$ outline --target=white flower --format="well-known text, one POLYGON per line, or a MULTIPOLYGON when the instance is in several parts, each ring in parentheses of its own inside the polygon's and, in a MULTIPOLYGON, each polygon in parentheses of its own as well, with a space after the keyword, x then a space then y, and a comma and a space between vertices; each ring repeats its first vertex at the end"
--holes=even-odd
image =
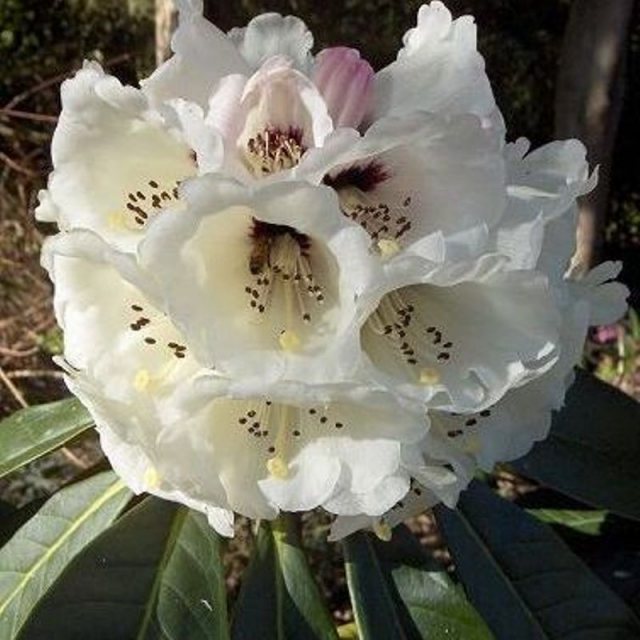
POLYGON ((370 376, 405 395, 420 397, 431 406, 448 407, 458 412, 476 410, 492 405, 510 389, 542 374, 557 358, 560 318, 544 277, 536 272, 504 272, 502 261, 489 258, 470 264, 466 272, 458 273, 446 267, 440 267, 427 274, 422 282, 415 282, 385 291, 361 328, 361 346, 371 365, 370 376))
POLYGON ((159 110, 153 109, 142 91, 122 85, 114 77, 106 75, 97 63, 86 63, 75 77, 64 82, 61 89, 62 110, 53 138, 51 150, 54 169, 49 179, 48 190, 40 193, 41 206, 35 211, 38 219, 57 223, 61 229, 82 228, 93 230, 120 248, 134 249, 148 223, 168 207, 175 206, 178 199, 177 188, 181 181, 198 173, 217 169, 223 161, 222 143, 217 132, 204 124, 199 107, 178 101, 159 110))
POLYGON ((321 382, 350 374, 358 360, 358 340, 353 328, 357 311, 356 302, 378 274, 379 265, 369 251, 368 235, 341 216, 334 193, 327 187, 295 182, 283 182, 250 189, 230 179, 209 175, 187 182, 181 192, 185 209, 154 221, 139 248, 139 263, 145 288, 180 328, 199 360, 228 374, 321 382))
POLYGON ((438 261, 453 261, 475 256, 483 250, 489 228, 501 218, 506 202, 504 164, 499 137, 494 130, 485 128, 477 117, 468 115, 452 116, 414 112, 411 116, 381 118, 362 135, 351 129, 338 130, 326 139, 324 147, 308 153, 294 173, 314 183, 323 182, 337 190, 343 215, 365 228, 384 259, 411 255, 438 261))

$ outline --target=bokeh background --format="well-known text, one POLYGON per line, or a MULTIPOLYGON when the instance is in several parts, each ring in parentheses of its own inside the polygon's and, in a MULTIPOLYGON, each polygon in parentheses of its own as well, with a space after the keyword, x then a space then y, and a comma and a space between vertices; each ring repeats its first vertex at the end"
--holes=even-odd
MULTIPOLYGON (((44 185, 50 168, 49 145, 59 110, 59 84, 88 58, 96 59, 124 82, 133 83, 153 70, 162 36, 155 22, 169 0, 0 0, 0 418, 24 406, 54 400, 66 394, 61 378, 50 358, 62 349, 62 337, 51 314, 50 285, 38 262, 41 241, 54 230, 33 221, 33 208, 37 191, 44 185)), ((568 0, 448 0, 446 4, 454 14, 473 13, 479 26, 479 45, 511 138, 526 136, 537 146, 562 135, 562 121, 575 114, 559 114, 557 107, 562 88, 590 71, 589 66, 575 69, 566 63, 572 2, 568 0)), ((632 290, 632 306, 640 307, 640 72, 640 5, 638 1, 611 37, 620 41, 610 108, 615 134, 609 136, 612 147, 603 163, 611 184, 602 209, 602 224, 596 242, 600 257, 625 260, 624 280, 632 290)), ((325 1, 311 0, 242 0, 234 2, 208 0, 206 13, 223 30, 243 25, 253 16, 264 11, 296 14, 305 20, 316 36, 316 49, 341 44, 357 47, 376 69, 394 60, 404 32, 413 25, 420 1, 368 0, 325 1)), ((585 349, 584 365, 604 379, 640 399, 640 321, 633 310, 618 324, 593 330, 585 349)), ((48 493, 101 459, 96 438, 86 438, 1 481, 0 500, 19 506, 48 493)), ((569 536, 568 541, 623 597, 640 603, 640 555, 637 529, 616 528, 615 518, 598 542, 569 536)), ((322 516, 314 516, 306 534, 316 554, 318 571, 337 618, 348 619, 350 612, 340 609, 346 595, 338 550, 324 546, 322 516)), ((521 501, 547 499, 543 491, 500 468, 492 479, 503 494, 521 501)), ((229 581, 232 592, 244 560, 242 534, 231 547, 229 581)), ((427 517, 411 524, 426 543, 438 546, 438 537, 427 517)), ((590 39, 589 15, 574 14, 573 33, 590 39)), ((632 0, 607 0, 609 4, 633 6, 632 0)), ((591 8, 606 1, 591 0, 591 8)))

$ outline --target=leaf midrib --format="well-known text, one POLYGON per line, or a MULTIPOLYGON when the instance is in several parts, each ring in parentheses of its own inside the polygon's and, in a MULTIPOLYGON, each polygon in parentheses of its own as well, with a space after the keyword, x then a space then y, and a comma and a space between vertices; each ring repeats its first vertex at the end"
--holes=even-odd
MULTIPOLYGON (((389 592, 388 586, 378 558, 367 535, 363 535, 364 544, 372 565, 375 569, 383 589, 384 596, 391 610, 395 613, 396 609, 395 604, 389 592)), ((395 637, 399 640, 406 640, 406 635, 401 623, 395 615, 393 621, 396 632, 400 634, 395 637)), ((345 565, 346 572, 348 579, 348 584, 352 583, 354 572, 355 563, 348 559, 345 565)), ((358 629, 363 629, 363 621, 360 616, 359 612, 360 608, 354 605, 353 609, 358 629)))
MULTIPOLYGON (((14 599, 21 593, 26 585, 43 565, 58 551, 69 538, 86 520, 103 506, 107 502, 121 491, 125 489, 124 483, 118 479, 76 519, 72 523, 71 525, 24 574, 23 577, 0 606, 0 617, 14 599)), ((16 632, 15 625, 12 632, 16 632)))
POLYGON ((502 567, 483 539, 459 508, 456 513, 472 538, 474 538, 479 547, 484 551, 486 557, 502 579, 507 588, 512 594, 520 605, 526 615, 529 617, 533 627, 542 634, 542 637, 552 640, 533 613, 530 608, 527 602, 520 593, 503 570, 502 567))
POLYGON ((141 621, 140 628, 136 636, 136 640, 145 640, 155 607, 162 582, 163 575, 175 548, 187 515, 187 510, 184 508, 179 508, 175 516, 165 544, 165 548, 157 568, 153 583, 146 603, 143 617, 141 621))

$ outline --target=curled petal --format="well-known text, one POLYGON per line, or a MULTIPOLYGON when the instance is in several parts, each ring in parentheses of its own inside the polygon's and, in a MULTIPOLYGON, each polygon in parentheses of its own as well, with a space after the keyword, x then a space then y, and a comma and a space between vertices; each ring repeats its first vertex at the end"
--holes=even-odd
POLYGON ((308 72, 311 60, 310 50, 313 46, 313 36, 302 20, 294 16, 288 16, 284 17, 276 13, 265 13, 253 18, 245 28, 233 28, 228 35, 252 69, 258 69, 265 61, 274 56, 284 56, 290 59, 298 70, 308 72))

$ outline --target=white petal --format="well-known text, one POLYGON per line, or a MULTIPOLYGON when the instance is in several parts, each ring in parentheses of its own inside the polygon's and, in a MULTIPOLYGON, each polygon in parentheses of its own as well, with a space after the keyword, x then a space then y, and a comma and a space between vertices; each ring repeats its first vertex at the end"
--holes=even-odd
POLYGON ((35 209, 35 216, 38 221, 45 222, 58 222, 60 218, 60 213, 57 206, 53 200, 49 191, 45 189, 41 189, 38 193, 38 204, 35 209))
POLYGON ((85 232, 76 232, 58 236, 47 241, 44 251, 50 274, 55 284, 54 305, 58 322, 65 332, 65 358, 70 365, 102 383, 105 395, 123 402, 136 401, 146 404, 150 396, 169 393, 180 380, 187 378, 200 368, 186 348, 177 349, 167 345, 184 345, 184 340, 172 324, 136 286, 122 277, 123 272, 134 280, 136 273, 131 257, 110 250, 97 237, 85 232))
POLYGON ((440 1, 420 7, 417 27, 407 32, 403 38, 404 48, 399 52, 397 60, 379 72, 375 79, 375 102, 371 120, 387 115, 402 115, 421 110, 435 112, 462 113, 473 113, 480 116, 487 116, 494 111, 495 103, 484 67, 484 61, 476 49, 476 27, 471 16, 464 16, 453 21, 450 13, 440 1))
POLYGON ((373 489, 366 492, 355 492, 345 489, 336 493, 328 500, 324 502, 323 507, 331 513, 355 517, 361 514, 367 514, 371 516, 379 516, 387 511, 403 498, 409 489, 410 480, 406 471, 393 475, 389 475, 379 482, 373 489))
POLYGON ((512 389, 495 405, 475 414, 457 415, 432 413, 432 434, 447 440, 450 446, 457 447, 464 453, 473 457, 481 468, 491 471, 496 463, 517 459, 528 452, 535 442, 546 439, 551 423, 552 411, 562 407, 566 390, 572 379, 572 370, 581 357, 588 324, 588 306, 582 301, 564 310, 560 358, 550 370, 540 377, 518 388, 512 389))
POLYGON ((572 293, 589 302, 590 310, 589 325, 601 325, 610 324, 617 321, 624 315, 628 308, 627 299, 630 293, 628 288, 620 283, 611 281, 621 272, 622 264, 618 262, 604 262, 594 268, 581 280, 571 280, 570 285, 572 293))
POLYGON ((293 15, 284 17, 276 13, 264 13, 252 19, 245 28, 236 28, 231 30, 228 35, 252 69, 257 69, 268 59, 273 56, 280 55, 290 58, 298 69, 306 73, 309 68, 311 60, 310 50, 313 46, 313 36, 303 21, 293 15))
POLYGON ((339 515, 332 524, 328 538, 329 541, 337 541, 359 530, 376 529, 382 524, 382 526, 392 528, 411 517, 421 514, 439 502, 438 498, 429 491, 415 482, 410 490, 391 508, 381 517, 373 517, 365 515, 347 516, 339 515))
POLYGON ((178 99, 168 103, 162 111, 167 114, 168 118, 174 117, 177 125, 181 131, 185 141, 195 154, 195 160, 200 173, 218 172, 222 167, 224 160, 224 149, 222 136, 218 132, 216 128, 206 121, 202 110, 197 104, 178 99))
POLYGON ((528 154, 529 144, 525 138, 505 147, 508 191, 507 207, 503 217, 495 231, 495 245, 497 250, 510 258, 512 269, 534 269, 539 260, 543 260, 554 272, 544 272, 554 279, 566 271, 575 243, 575 222, 573 218, 576 205, 576 198, 591 191, 597 182, 597 171, 590 174, 584 145, 577 140, 555 141, 528 154))
POLYGON ((216 27, 202 16, 202 0, 179 0, 179 25, 174 34, 171 43, 174 54, 171 58, 155 70, 151 76, 141 82, 142 89, 157 104, 167 100, 179 98, 198 103, 202 108, 206 107, 209 96, 212 90, 222 77, 233 73, 249 74, 249 66, 231 40, 216 27))

